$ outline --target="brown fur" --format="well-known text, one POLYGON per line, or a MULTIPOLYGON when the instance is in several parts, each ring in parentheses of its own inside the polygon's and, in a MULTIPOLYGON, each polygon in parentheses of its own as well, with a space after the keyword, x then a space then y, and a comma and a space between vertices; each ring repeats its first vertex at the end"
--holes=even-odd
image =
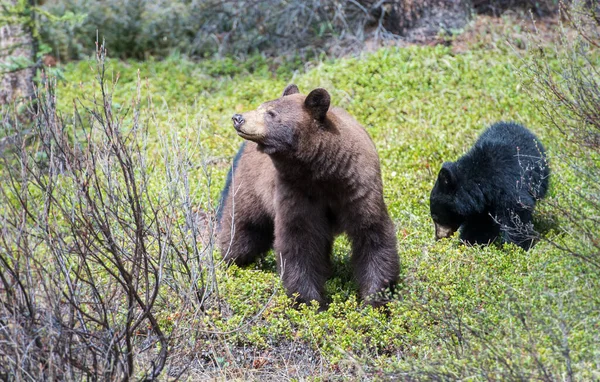
POLYGON ((380 292, 394 286, 398 279, 399 269, 395 231, 383 199, 379 159, 375 147, 366 130, 343 109, 335 107, 329 109, 329 95, 324 89, 316 89, 307 96, 299 94, 295 85, 289 85, 280 99, 265 103, 255 111, 234 116, 234 124, 239 135, 249 140, 244 147, 223 200, 219 237, 219 245, 225 259, 241 265, 249 263, 273 247, 284 286, 290 296, 297 293, 299 302, 317 301, 324 304, 324 285, 331 272, 330 255, 335 235, 345 232, 352 242, 352 263, 362 298, 375 306, 387 302, 380 292))

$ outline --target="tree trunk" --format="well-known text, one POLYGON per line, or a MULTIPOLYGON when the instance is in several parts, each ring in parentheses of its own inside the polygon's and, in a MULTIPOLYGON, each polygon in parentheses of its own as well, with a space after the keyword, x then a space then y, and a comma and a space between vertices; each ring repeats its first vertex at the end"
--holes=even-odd
MULTIPOLYGON (((35 58, 35 46, 31 31, 27 26, 16 24, 0 25, 0 105, 8 104, 14 102, 26 101, 34 96, 35 58), (15 66, 11 63, 22 63, 26 64, 25 68, 20 67, 12 69, 5 66, 15 66)), ((8 0, 8 7, 15 4, 17 0, 8 0)))

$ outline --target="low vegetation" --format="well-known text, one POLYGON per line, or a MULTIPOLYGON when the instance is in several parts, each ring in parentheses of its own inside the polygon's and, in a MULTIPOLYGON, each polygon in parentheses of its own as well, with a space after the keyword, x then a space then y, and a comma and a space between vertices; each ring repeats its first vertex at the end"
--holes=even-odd
MULTIPOLYGON (((63 80, 44 89, 37 128, 50 132, 6 154, 0 170, 3 225, 0 244, 1 275, 0 296, 12 304, 0 303, 0 376, 30 379, 77 376, 193 379, 203 377, 273 378, 358 378, 594 380, 599 378, 600 273, 594 263, 565 253, 563 245, 593 252, 598 226, 586 225, 590 232, 582 248, 576 220, 556 210, 574 190, 581 190, 580 173, 563 158, 575 149, 543 111, 551 98, 537 95, 531 73, 533 56, 501 45, 487 45, 456 53, 449 47, 386 48, 371 54, 310 64, 299 70, 298 63, 279 65, 256 55, 242 63, 234 59, 210 60, 194 63, 173 55, 162 61, 119 61, 98 57, 62 67, 63 80), (335 104, 344 107, 369 130, 381 158, 386 202, 397 228, 403 279, 396 297, 385 311, 361 305, 347 262, 350 244, 341 236, 334 246, 334 277, 328 282, 329 310, 319 313, 316 306, 293 309, 280 284, 273 254, 247 268, 225 267, 212 247, 212 217, 230 163, 241 141, 231 126, 231 115, 279 96, 286 84, 294 82, 305 93, 316 87, 328 88, 335 104), (434 242, 427 197, 443 160, 454 160, 468 149, 485 126, 497 120, 515 120, 533 129, 547 147, 553 172, 549 197, 538 206, 535 224, 545 239, 527 253, 515 246, 465 247, 455 238, 434 242), (140 204, 133 202, 130 195, 137 186, 140 204), (111 240, 122 244, 120 249, 111 248, 111 240), (18 214, 28 204, 30 213, 18 214)), ((544 59, 549 68, 559 67, 564 57, 560 50, 546 49, 544 59)), ((594 200, 571 197, 568 206, 594 212, 594 200)), ((597 161, 597 145, 585 158, 597 161)), ((597 65, 597 54, 586 57, 597 65)))

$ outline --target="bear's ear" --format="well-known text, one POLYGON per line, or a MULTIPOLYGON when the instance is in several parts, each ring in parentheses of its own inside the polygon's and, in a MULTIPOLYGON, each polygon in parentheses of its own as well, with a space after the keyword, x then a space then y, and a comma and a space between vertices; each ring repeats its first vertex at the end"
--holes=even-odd
POLYGON ((282 97, 290 95, 299 93, 299 91, 298 87, 294 84, 287 85, 283 92, 282 97))
POLYGON ((451 163, 446 162, 443 165, 438 175, 438 181, 441 187, 445 190, 450 190, 455 188, 456 183, 456 179, 453 168, 452 169, 451 163))
POLYGON ((326 89, 318 88, 311 91, 305 100, 305 106, 313 117, 314 118, 319 121, 323 121, 325 118, 330 105, 330 96, 326 89))

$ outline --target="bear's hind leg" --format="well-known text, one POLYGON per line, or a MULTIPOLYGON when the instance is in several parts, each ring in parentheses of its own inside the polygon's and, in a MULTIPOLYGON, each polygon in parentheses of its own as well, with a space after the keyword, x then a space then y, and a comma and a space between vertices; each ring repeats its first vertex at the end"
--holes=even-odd
POLYGON ((228 262, 234 262, 239 266, 246 265, 252 262, 258 257, 265 254, 272 247, 274 238, 274 230, 273 221, 267 215, 250 219, 234 218, 224 219, 219 236, 219 246, 224 260, 228 262))

